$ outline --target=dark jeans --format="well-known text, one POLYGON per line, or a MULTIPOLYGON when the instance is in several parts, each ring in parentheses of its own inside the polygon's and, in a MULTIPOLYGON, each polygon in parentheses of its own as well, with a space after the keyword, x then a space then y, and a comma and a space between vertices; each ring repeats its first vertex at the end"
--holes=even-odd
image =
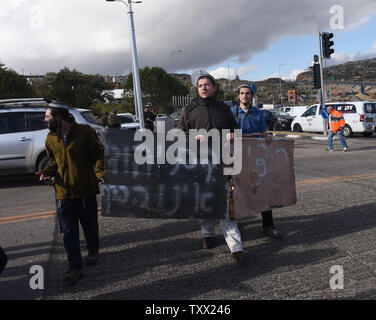
POLYGON ((7 264, 8 259, 7 256, 1 246, 0 249, 0 275, 4 269, 6 264, 7 264))
POLYGON ((64 246, 67 252, 68 258, 69 268, 75 270, 81 269, 83 264, 81 256, 79 232, 79 221, 83 229, 88 251, 90 253, 98 251, 99 245, 99 233, 96 196, 85 198, 70 199, 62 200, 56 200, 57 212, 61 232, 64 234, 63 238, 64 246))
POLYGON ((268 211, 261 212, 262 216, 262 223, 263 227, 272 227, 274 226, 272 214, 272 210, 268 210, 268 211))

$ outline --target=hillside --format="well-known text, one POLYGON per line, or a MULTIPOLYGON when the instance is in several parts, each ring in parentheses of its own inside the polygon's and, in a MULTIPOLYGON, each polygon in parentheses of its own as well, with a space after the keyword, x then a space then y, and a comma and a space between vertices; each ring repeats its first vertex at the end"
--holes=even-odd
MULTIPOLYGON (((361 61, 349 62, 342 64, 324 68, 324 83, 328 101, 356 101, 363 100, 363 95, 361 92, 361 84, 364 75, 365 89, 365 99, 371 101, 376 101, 376 58, 361 61)), ((281 92, 282 94, 282 103, 285 105, 290 104, 287 100, 287 94, 288 90, 295 90, 297 99, 295 105, 308 105, 317 102, 317 94, 318 90, 313 88, 310 82, 312 79, 309 72, 303 72, 297 76, 296 81, 285 81, 278 78, 271 78, 261 81, 254 81, 257 87, 257 95, 258 101, 267 104, 273 104, 277 105, 281 103, 281 92)), ((231 96, 236 97, 236 90, 241 84, 253 82, 246 80, 237 80, 217 79, 220 89, 224 91, 225 100, 230 100, 231 96)), ((174 74, 178 78, 191 88, 192 95, 195 91, 190 82, 190 76, 185 74, 174 74)))

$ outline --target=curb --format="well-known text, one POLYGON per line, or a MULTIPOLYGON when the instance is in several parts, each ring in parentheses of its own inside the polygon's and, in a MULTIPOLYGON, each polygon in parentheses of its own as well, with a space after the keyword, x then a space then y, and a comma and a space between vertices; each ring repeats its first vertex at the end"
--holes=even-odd
MULTIPOLYGON (((303 133, 299 133, 283 132, 277 131, 272 134, 276 137, 282 137, 296 139, 302 139, 302 138, 314 140, 319 141, 327 141, 328 137, 326 136, 314 134, 311 135, 303 133)), ((333 139, 338 139, 337 136, 334 136, 333 139)))

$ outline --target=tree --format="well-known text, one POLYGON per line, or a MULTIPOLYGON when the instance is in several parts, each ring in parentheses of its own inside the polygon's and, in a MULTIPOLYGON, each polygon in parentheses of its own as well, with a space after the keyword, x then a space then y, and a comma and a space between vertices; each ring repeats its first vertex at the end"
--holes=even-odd
MULTIPOLYGON (((186 86, 180 81, 168 73, 163 69, 159 67, 146 67, 140 70, 140 78, 143 100, 147 99, 149 101, 154 105, 159 107, 159 112, 170 113, 172 112, 172 96, 185 96, 189 92, 186 86)), ((133 79, 132 74, 130 74, 125 84, 125 89, 129 90, 133 90, 133 79)))
POLYGON ((19 75, 16 71, 7 68, 4 64, 0 63, 0 99, 20 98, 31 97, 32 95, 32 88, 28 81, 26 77, 22 75, 19 75))
POLYGON ((110 101, 112 97, 110 94, 102 94, 107 90, 112 89, 112 84, 106 82, 103 76, 99 75, 93 75, 83 74, 75 70, 70 71, 68 68, 64 68, 57 73, 48 73, 43 81, 36 85, 35 94, 38 96, 46 97, 60 101, 72 107, 88 108, 98 101, 104 102, 107 97, 110 101))

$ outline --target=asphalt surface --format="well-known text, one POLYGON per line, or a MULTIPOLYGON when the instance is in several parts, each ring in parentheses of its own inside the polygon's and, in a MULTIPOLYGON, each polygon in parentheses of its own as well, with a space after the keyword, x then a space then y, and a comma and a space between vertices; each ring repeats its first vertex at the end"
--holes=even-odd
MULTIPOLYGON (((262 235, 260 214, 238 222, 247 258, 245 266, 234 264, 218 225, 215 249, 203 250, 199 247, 201 238, 198 221, 185 220, 138 219, 99 217, 101 242, 100 264, 85 269, 85 276, 74 288, 63 288, 60 281, 61 275, 67 268, 66 257, 56 219, 49 211, 54 210, 53 191, 51 187, 32 182, 15 182, 10 187, 6 184, 0 184, 0 219, 0 243, 9 255, 10 261, 0 279, 0 299, 145 299, 150 300, 247 299, 376 299, 375 263, 376 249, 376 172, 375 168, 376 150, 376 137, 369 138, 357 137, 348 140, 350 151, 343 153, 338 140, 334 143, 335 152, 331 153, 325 150, 326 140, 312 140, 311 136, 305 135, 295 140, 294 158, 298 200, 296 205, 275 210, 273 214, 276 227, 286 235, 282 240, 268 239, 262 235), (45 290, 35 290, 28 288, 30 265, 41 264, 45 271, 45 290), (330 289, 331 267, 340 265, 344 271, 344 288, 337 290, 330 289), (23 221, 18 215, 43 213, 26 217, 36 219, 23 221)), ((85 243, 82 236, 82 252, 86 255, 85 243)))

